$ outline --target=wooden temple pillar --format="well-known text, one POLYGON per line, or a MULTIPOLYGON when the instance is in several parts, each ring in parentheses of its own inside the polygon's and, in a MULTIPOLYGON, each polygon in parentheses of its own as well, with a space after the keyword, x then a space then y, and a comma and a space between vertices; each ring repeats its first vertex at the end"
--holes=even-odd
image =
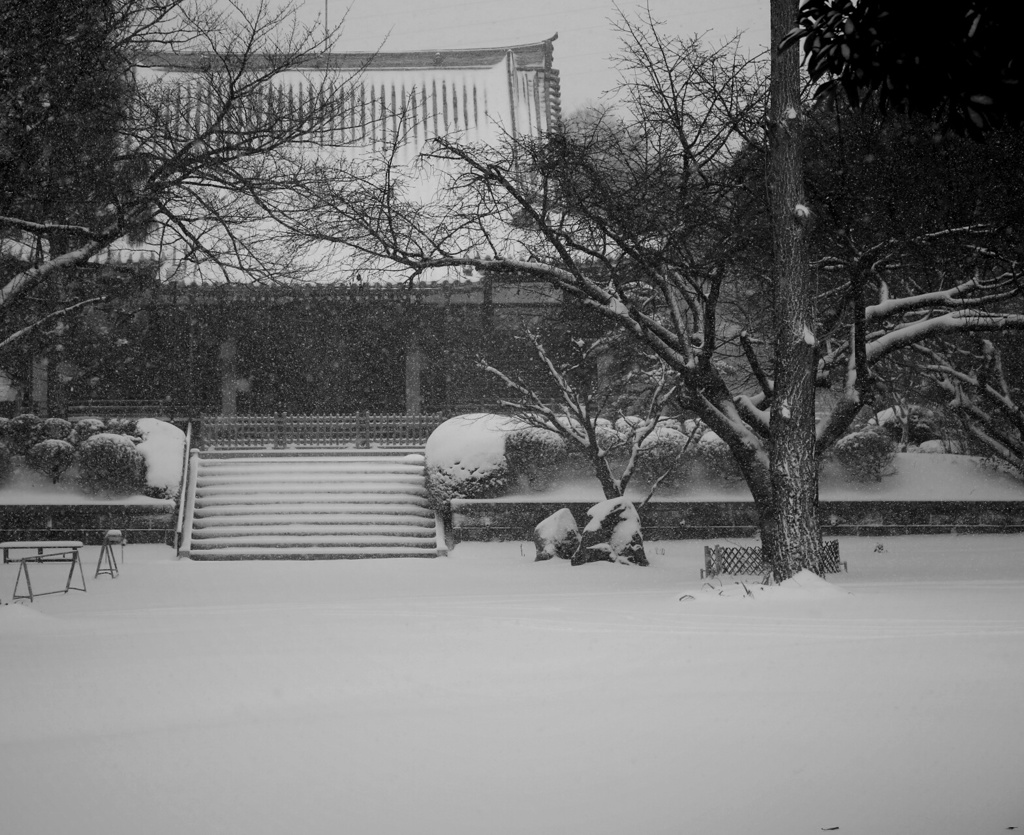
POLYGON ((426 362, 426 356, 419 339, 418 330, 413 330, 406 348, 405 361, 405 410, 407 414, 421 414, 423 409, 422 386, 422 377, 426 362))
POLYGON ((233 338, 227 338, 221 342, 219 352, 219 369, 221 400, 221 415, 232 416, 237 414, 237 341, 233 338))
POLYGON ((50 363, 48 357, 41 355, 32 357, 31 376, 31 399, 30 410, 35 412, 40 417, 49 417, 49 370, 50 363))

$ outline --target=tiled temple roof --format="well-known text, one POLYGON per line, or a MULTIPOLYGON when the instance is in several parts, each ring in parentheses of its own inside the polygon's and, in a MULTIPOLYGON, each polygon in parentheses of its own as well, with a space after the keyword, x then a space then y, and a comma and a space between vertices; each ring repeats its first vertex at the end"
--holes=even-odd
MULTIPOLYGON (((304 69, 351 71, 368 70, 469 69, 480 69, 492 67, 503 61, 511 53, 518 68, 524 70, 552 70, 553 42, 558 38, 556 34, 550 38, 536 43, 494 47, 432 50, 326 53, 312 57, 296 67, 304 69)), ((137 61, 138 66, 183 71, 201 71, 210 67, 210 57, 202 53, 183 53, 149 52, 141 55, 137 61)))
MULTIPOLYGON (((319 88, 309 76, 322 72, 339 74, 339 89, 386 127, 382 116, 405 103, 412 113, 404 143, 396 157, 399 163, 411 162, 430 138, 455 134, 467 142, 496 143, 508 136, 538 136, 558 125, 561 120, 559 74, 553 67, 554 36, 542 41, 519 45, 462 49, 329 53, 316 56, 274 79, 268 89, 268 100, 273 106, 298 105, 319 88)), ((148 52, 136 60, 140 72, 179 86, 178 94, 167 106, 182 119, 203 122, 205 107, 212 106, 197 77, 226 62, 222 55, 215 64, 209 55, 201 53, 148 52)), ((122 263, 158 262, 163 279, 184 284, 219 283, 218 276, 179 261, 178 250, 157 232, 153 240, 135 246, 121 240, 93 259, 94 263, 122 263)), ((384 142, 385 132, 372 118, 361 123, 343 109, 337 123, 325 128, 325 139, 344 143, 350 153, 373 152, 384 142)), ((475 273, 453 269, 433 271, 420 279, 420 285, 471 285, 479 279, 475 273)), ((20 241, 0 234, 4 254, 29 260, 32 250, 20 241)), ((402 277, 368 271, 361 287, 386 287, 402 283, 402 277)), ((247 56, 249 66, 258 70, 259 56, 247 56)), ((323 275, 325 284, 337 281, 338 275, 323 275)), ((345 263, 342 250, 333 263, 345 263)))

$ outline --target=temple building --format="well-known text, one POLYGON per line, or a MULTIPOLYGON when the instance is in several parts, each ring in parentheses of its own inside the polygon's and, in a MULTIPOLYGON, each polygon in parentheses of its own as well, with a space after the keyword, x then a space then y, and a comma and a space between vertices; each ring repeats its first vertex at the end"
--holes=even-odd
MULTIPOLYGON (((82 403, 117 400, 160 402, 176 417, 205 414, 330 413, 411 413, 456 411, 488 399, 489 384, 473 366, 474 358, 496 351, 507 361, 519 355, 517 338, 527 326, 568 331, 561 299, 545 284, 504 278, 499 282, 471 271, 452 271, 409 286, 353 273, 339 258, 331 259, 330 271, 302 284, 223 281, 179 257, 174 246, 160 240, 159 229, 147 242, 117 244, 92 263, 136 271, 142 278, 130 310, 90 310, 70 321, 59 343, 29 358, 20 393, 9 383, 9 405, 43 414, 72 414, 82 403)), ((433 137, 450 135, 470 143, 496 143, 507 137, 539 137, 561 123, 559 76, 553 65, 554 37, 536 43, 504 47, 435 51, 325 54, 276 77, 267 90, 266 107, 300 112, 311 95, 310 74, 335 76, 345 103, 336 122, 325 128, 324 141, 354 154, 372 154, 400 132, 398 162, 410 164, 433 137)), ((139 61, 139 73, 177 85, 178 94, 172 106, 182 119, 202 120, 213 104, 192 79, 209 69, 202 54, 150 54, 139 61)))

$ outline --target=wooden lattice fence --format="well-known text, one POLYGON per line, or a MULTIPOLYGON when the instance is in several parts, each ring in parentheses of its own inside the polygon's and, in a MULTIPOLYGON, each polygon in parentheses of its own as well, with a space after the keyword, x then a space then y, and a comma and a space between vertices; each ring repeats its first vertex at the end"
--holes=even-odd
MULTIPOLYGON (((771 572, 771 567, 763 558, 761 546, 705 546, 705 566, 701 571, 701 578, 710 578, 720 574, 741 575, 765 575, 771 572)), ((838 573, 847 569, 846 563, 840 560, 839 540, 827 540, 822 542, 818 564, 814 570, 820 575, 831 573, 838 573)))
POLYGON ((422 447, 432 431, 446 419, 443 415, 390 415, 361 413, 342 415, 293 415, 289 414, 267 415, 203 416, 201 434, 203 445, 216 448, 306 447, 422 447))

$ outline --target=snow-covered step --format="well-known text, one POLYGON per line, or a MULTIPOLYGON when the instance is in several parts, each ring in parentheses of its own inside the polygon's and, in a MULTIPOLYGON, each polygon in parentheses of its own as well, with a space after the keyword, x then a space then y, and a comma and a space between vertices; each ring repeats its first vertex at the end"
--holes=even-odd
POLYGON ((203 478, 251 478, 258 475, 270 478, 288 478, 297 475, 324 477, 335 475, 373 475, 384 477, 416 476, 423 474, 423 464, 395 464, 389 467, 376 467, 371 464, 331 464, 327 466, 320 466, 304 461, 294 464, 279 462, 252 467, 242 466, 233 461, 220 467, 203 467, 203 478))
POLYGON ((435 517, 429 505, 422 451, 343 451, 333 450, 241 450, 199 454, 192 504, 192 525, 187 537, 188 555, 195 559, 345 558, 391 556, 436 556, 439 539, 435 517))
MULTIPOLYGON (((326 498, 322 503, 279 501, 272 505, 276 513, 296 516, 329 514, 338 516, 353 515, 418 516, 433 519, 433 513, 430 509, 427 500, 421 497, 397 496, 383 496, 379 497, 366 497, 367 501, 361 502, 354 499, 347 502, 338 502, 326 498)), ((218 502, 210 505, 196 508, 195 515, 197 519, 215 516, 240 516, 253 517, 259 515, 254 510, 254 503, 222 504, 218 502)))
POLYGON ((416 477, 402 476, 391 478, 355 476, 336 474, 332 477, 314 475, 299 479, 268 479, 264 477, 244 478, 239 477, 229 481, 197 479, 197 486, 201 492, 229 492, 233 487, 248 492, 275 492, 279 491, 308 492, 332 491, 337 492, 358 492, 357 488, 372 492, 396 493, 396 488, 405 488, 415 493, 423 484, 423 476, 416 477))
POLYGON ((318 547, 306 545, 294 545, 265 548, 240 545, 195 552, 191 553, 192 559, 207 560, 287 559, 357 559, 391 557, 437 557, 436 549, 399 547, 329 546, 318 547))
POLYGON ((425 488, 407 488, 402 493, 383 485, 355 485, 324 487, 320 492, 310 491, 308 487, 301 492, 287 489, 271 490, 254 489, 250 493, 236 488, 231 490, 209 489, 196 491, 197 506, 206 507, 215 502, 234 505, 277 504, 277 499, 292 504, 307 504, 311 505, 328 501, 336 503, 385 503, 385 498, 401 496, 406 502, 418 498, 427 501, 428 495, 425 488))
POLYGON ((369 449, 303 448, 301 449, 258 449, 208 450, 203 452, 204 460, 212 462, 231 460, 252 460, 257 461, 280 460, 307 460, 340 461, 368 460, 417 461, 424 461, 423 449, 391 448, 369 449))
POLYGON ((267 547, 330 546, 341 547, 348 546, 426 548, 432 548, 435 544, 431 536, 424 537, 382 534, 360 534, 354 533, 333 535, 317 535, 309 532, 299 535, 264 535, 248 533, 234 533, 230 535, 205 537, 199 540, 193 539, 193 546, 205 549, 219 546, 232 547, 246 545, 267 547))
POLYGON ((328 520, 323 513, 282 513, 277 507, 273 513, 243 513, 235 514, 206 512, 208 513, 195 519, 195 530, 206 530, 210 528, 251 528, 270 525, 289 525, 293 527, 332 525, 401 525, 418 528, 433 528, 434 520, 433 514, 399 513, 331 513, 328 520))

